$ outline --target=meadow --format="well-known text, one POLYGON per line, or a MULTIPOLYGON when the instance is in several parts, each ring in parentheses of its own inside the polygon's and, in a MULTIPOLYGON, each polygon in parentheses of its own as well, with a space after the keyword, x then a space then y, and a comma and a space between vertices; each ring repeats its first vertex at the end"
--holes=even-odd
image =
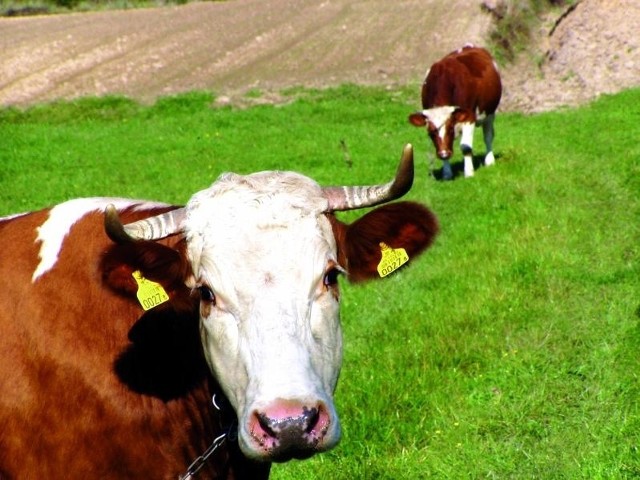
MULTIPOLYGON (((269 169, 297 170, 325 185, 379 183, 392 177, 405 142, 415 145, 416 179, 407 199, 426 203, 439 217, 442 233, 429 251, 386 279, 355 286, 341 280, 345 357, 335 400, 343 423, 343 439, 336 449, 308 460, 273 465, 272 479, 359 479, 486 478, 603 479, 640 477, 640 381, 640 143, 640 88, 601 98, 588 106, 535 115, 501 114, 496 120, 496 166, 478 168, 474 178, 439 183, 429 175, 431 148, 424 132, 409 125, 405 117, 418 105, 417 90, 344 86, 322 91, 295 89, 284 93, 291 101, 281 105, 213 108, 211 93, 195 92, 144 106, 124 98, 85 99, 0 111, 0 216, 39 208, 78 196, 122 196, 182 203, 225 171, 248 172, 269 169)), ((474 140, 478 154, 485 151, 479 133, 474 140)), ((340 214, 341 219, 352 220, 362 212, 340 214)))

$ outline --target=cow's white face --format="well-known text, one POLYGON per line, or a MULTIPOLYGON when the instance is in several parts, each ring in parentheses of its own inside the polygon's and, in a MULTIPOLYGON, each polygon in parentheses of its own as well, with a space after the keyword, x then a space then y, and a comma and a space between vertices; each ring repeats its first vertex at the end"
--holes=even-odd
MULTIPOLYGON (((378 185, 321 187, 309 178, 290 172, 263 172, 247 176, 224 174, 208 189, 193 196, 186 207, 170 209, 164 213, 125 224, 121 222, 114 205, 105 208, 105 231, 113 242, 145 250, 149 245, 135 242, 156 240, 180 233, 177 248, 166 254, 174 258, 175 268, 169 270, 164 281, 171 286, 177 279, 189 284, 192 280, 200 292, 200 331, 206 358, 214 374, 236 411, 238 418, 239 444, 245 455, 254 459, 275 461, 306 457, 335 446, 340 436, 340 427, 332 399, 339 373, 342 353, 337 276, 347 266, 349 279, 355 281, 380 278, 381 247, 385 245, 402 250, 412 259, 430 245, 438 230, 437 219, 427 208, 413 202, 382 205, 400 197, 408 191, 413 181, 413 148, 406 144, 394 180, 378 185), (338 220, 331 213, 377 206, 349 225, 338 220), (186 240, 186 251, 190 269, 185 266, 182 239, 186 240)), ((148 264, 134 267, 155 269, 154 258, 150 258, 148 264)))
POLYGON ((200 307, 201 335, 207 360, 238 415, 240 447, 247 456, 258 459, 285 460, 292 456, 304 457, 335 446, 340 436, 340 427, 332 399, 341 366, 342 346, 336 277, 341 269, 337 262, 336 244, 329 221, 323 212, 327 210, 327 200, 318 185, 308 178, 294 173, 266 172, 243 177, 233 174, 225 174, 209 189, 196 194, 188 203, 185 227, 189 258, 201 297, 200 307), (286 450, 286 457, 278 456, 286 450))
POLYGON ((457 132, 454 130, 455 124, 453 118, 453 114, 456 109, 454 106, 442 106, 423 110, 410 116, 410 122, 417 126, 425 126, 428 133, 436 149, 436 153, 440 159, 447 160, 452 156, 453 142, 457 132))

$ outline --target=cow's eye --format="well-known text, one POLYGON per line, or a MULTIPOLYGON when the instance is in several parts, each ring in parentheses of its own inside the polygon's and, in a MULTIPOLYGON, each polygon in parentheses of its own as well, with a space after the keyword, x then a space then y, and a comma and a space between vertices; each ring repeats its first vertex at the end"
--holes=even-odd
POLYGON ((328 288, 337 285, 338 281, 338 278, 341 273, 341 271, 337 268, 332 268, 326 272, 323 281, 324 285, 328 288))
POLYGON ((205 286, 200 286, 199 289, 201 301, 215 304, 216 300, 215 294, 213 292, 209 287, 205 286))

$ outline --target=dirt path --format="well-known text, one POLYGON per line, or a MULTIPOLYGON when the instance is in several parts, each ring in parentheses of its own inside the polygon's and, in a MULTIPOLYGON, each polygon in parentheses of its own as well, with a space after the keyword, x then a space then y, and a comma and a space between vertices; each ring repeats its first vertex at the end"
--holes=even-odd
POLYGON ((145 100, 161 95, 193 89, 211 89, 220 94, 230 95, 253 88, 275 90, 294 85, 321 86, 350 82, 377 84, 418 81, 427 67, 436 57, 466 41, 480 42, 491 20, 477 9, 465 19, 456 15, 469 0, 453 0, 449 2, 416 0, 268 0, 231 0, 226 2, 193 3, 179 7, 22 18, 0 18, 0 104, 20 104, 87 95, 119 93, 145 100))
MULTIPOLYGON (((203 2, 168 8, 0 19, 0 105, 17 105, 89 95, 122 94, 148 102, 158 96, 196 89, 208 89, 232 99, 254 88, 268 93, 299 85, 319 87, 347 82, 382 85, 415 84, 417 88, 428 65, 444 54, 467 42, 482 44, 491 24, 490 15, 482 13, 478 0, 252 0, 231 0, 224 2, 203 2)), ((640 83, 640 34, 640 3, 636 0, 584 0, 556 28, 552 37, 547 36, 556 18, 550 18, 530 51, 516 66, 504 69, 505 92, 501 110, 537 111, 588 100, 601 92, 611 92, 640 83), (545 57, 541 70, 534 62, 545 57)))

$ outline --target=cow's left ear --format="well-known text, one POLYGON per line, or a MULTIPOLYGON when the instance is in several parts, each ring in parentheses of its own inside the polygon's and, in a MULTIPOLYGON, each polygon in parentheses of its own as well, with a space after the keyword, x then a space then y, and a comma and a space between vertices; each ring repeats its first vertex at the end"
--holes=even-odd
POLYGON ((369 212, 350 225, 340 224, 340 231, 336 233, 340 258, 347 270, 348 278, 352 281, 359 281, 381 277, 378 268, 382 258, 382 244, 394 249, 404 249, 409 259, 413 259, 431 245, 439 229, 437 218, 429 209, 420 204, 412 202, 399 202, 381 206, 369 212))
POLYGON ((417 127, 423 127, 426 125, 427 121, 426 116, 420 111, 419 111, 409 115, 408 119, 411 124, 417 127))
MULTIPOLYGON (((103 282, 112 289, 130 296, 135 296, 138 286, 133 276, 133 271, 139 271, 142 277, 160 283, 171 297, 173 292, 184 289, 187 281, 192 278, 190 267, 184 259, 185 255, 177 250, 153 241, 137 241, 121 244, 113 244, 102 256, 100 267, 103 282)), ((183 248, 182 243, 178 247, 183 248)))

